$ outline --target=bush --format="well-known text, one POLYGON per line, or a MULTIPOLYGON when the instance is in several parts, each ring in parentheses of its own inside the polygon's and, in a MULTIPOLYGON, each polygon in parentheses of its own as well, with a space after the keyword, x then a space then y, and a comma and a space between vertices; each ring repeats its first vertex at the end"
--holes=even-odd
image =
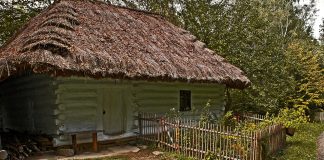
POLYGON ((280 124, 281 124, 287 128, 294 128, 298 129, 299 128, 301 124, 307 123, 309 121, 309 117, 307 116, 306 115, 306 109, 308 108, 300 107, 294 107, 292 108, 285 108, 280 110, 278 116, 274 118, 274 122, 280 124))

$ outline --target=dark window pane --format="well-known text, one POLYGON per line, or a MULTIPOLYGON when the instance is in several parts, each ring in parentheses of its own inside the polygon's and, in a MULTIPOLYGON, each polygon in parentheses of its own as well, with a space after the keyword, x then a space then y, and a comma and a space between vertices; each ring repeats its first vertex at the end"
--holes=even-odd
POLYGON ((189 90, 180 90, 180 111, 190 111, 191 109, 191 91, 189 90))

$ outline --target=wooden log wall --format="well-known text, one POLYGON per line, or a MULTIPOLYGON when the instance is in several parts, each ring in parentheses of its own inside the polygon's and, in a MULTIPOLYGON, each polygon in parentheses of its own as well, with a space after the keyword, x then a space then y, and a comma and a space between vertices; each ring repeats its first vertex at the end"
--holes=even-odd
POLYGON ((48 76, 40 75, 27 75, 22 77, 12 78, 7 80, 0 85, 1 96, 0 97, 0 105, 2 109, 3 115, 3 128, 8 128, 20 131, 27 131, 33 133, 57 134, 57 126, 55 123, 55 117, 57 116, 54 111, 56 107, 55 103, 56 97, 54 90, 55 90, 56 86, 53 79, 48 76))
MULTIPOLYGON (((215 84, 197 84, 173 82, 154 82, 123 80, 104 79, 96 80, 91 78, 79 77, 52 77, 45 75, 26 74, 22 76, 10 79, 0 85, 1 95, 0 107, 3 111, 3 122, 4 128, 9 128, 21 131, 39 132, 56 136, 54 137, 54 145, 64 145, 72 143, 70 137, 62 134, 65 132, 74 132, 91 130, 104 131, 103 116, 103 107, 107 101, 106 93, 111 91, 111 89, 116 87, 124 92, 123 104, 125 111, 123 116, 125 136, 130 136, 138 133, 138 122, 135 118, 139 112, 148 112, 162 114, 168 113, 172 107, 179 111, 179 98, 180 90, 191 90, 192 110, 201 110, 210 99, 211 110, 217 115, 221 115, 224 109, 224 86, 215 84)), ((83 142, 91 142, 91 134, 80 134, 78 141, 83 142)), ((98 140, 106 140, 114 137, 98 132, 98 140)), ((198 118, 194 112, 182 112, 183 115, 193 119, 198 118)))

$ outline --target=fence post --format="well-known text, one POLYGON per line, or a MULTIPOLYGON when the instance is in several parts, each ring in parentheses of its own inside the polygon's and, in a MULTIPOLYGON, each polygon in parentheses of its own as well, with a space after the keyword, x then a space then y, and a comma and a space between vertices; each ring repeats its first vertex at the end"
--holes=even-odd
POLYGON ((180 126, 180 119, 177 119, 176 122, 176 138, 175 142, 176 146, 175 145, 177 153, 180 153, 179 142, 180 136, 179 132, 180 134, 180 128, 179 130, 180 126))
MULTIPOLYGON (((166 142, 165 139, 166 141, 165 132, 166 132, 165 125, 164 121, 165 121, 164 117, 162 117, 161 120, 161 125, 162 129, 161 136, 161 142, 166 142)), ((166 145, 161 143, 161 146, 165 148, 163 149, 166 149, 166 145)))
POLYGON ((255 159, 258 160, 262 160, 262 154, 260 153, 262 153, 261 149, 262 151, 261 144, 261 132, 263 131, 256 131, 255 134, 255 138, 254 136, 255 140, 255 159))
POLYGON ((159 144, 157 144, 159 148, 161 147, 160 142, 161 142, 161 138, 160 131, 163 132, 163 130, 162 126, 163 128, 162 123, 162 118, 158 118, 158 122, 157 127, 158 125, 158 131, 157 129, 158 133, 158 137, 157 142, 159 144))
POLYGON ((139 130, 140 137, 144 136, 143 135, 143 131, 142 120, 142 113, 139 113, 138 116, 139 130))

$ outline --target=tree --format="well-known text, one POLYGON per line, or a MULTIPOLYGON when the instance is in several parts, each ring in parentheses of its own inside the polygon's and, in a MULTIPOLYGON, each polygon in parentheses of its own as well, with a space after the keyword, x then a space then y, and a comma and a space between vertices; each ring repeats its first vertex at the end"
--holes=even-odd
POLYGON ((210 46, 236 65, 245 70, 253 85, 249 89, 242 91, 232 90, 233 108, 245 110, 264 111, 276 112, 278 108, 283 107, 288 95, 292 94, 296 83, 288 71, 284 69, 287 59, 284 54, 289 41, 296 38, 301 37, 309 38, 311 32, 308 32, 305 21, 297 17, 308 17, 297 15, 297 10, 303 14, 309 12, 302 12, 299 10, 307 10, 311 11, 311 9, 303 7, 296 8, 294 4, 283 0, 279 1, 242 0, 228 5, 226 15, 223 30, 217 31, 214 35, 221 34, 221 37, 210 38, 215 40, 210 46))
POLYGON ((293 107, 309 108, 313 110, 316 110, 324 107, 324 69, 320 65, 320 54, 323 54, 323 50, 320 49, 320 47, 311 42, 308 42, 304 40, 295 40, 289 44, 288 49, 287 47, 286 55, 290 61, 287 66, 289 71, 293 74, 294 78, 298 83, 296 87, 296 91, 294 95, 291 95, 291 99, 288 101, 290 107, 295 106, 293 107))
POLYGON ((0 46, 18 30, 24 24, 32 17, 39 13, 39 12, 53 2, 52 0, 13 0, 9 1, 0 1, 0 46))
POLYGON ((320 26, 320 33, 319 40, 322 46, 324 43, 324 17, 322 20, 322 24, 320 26))

